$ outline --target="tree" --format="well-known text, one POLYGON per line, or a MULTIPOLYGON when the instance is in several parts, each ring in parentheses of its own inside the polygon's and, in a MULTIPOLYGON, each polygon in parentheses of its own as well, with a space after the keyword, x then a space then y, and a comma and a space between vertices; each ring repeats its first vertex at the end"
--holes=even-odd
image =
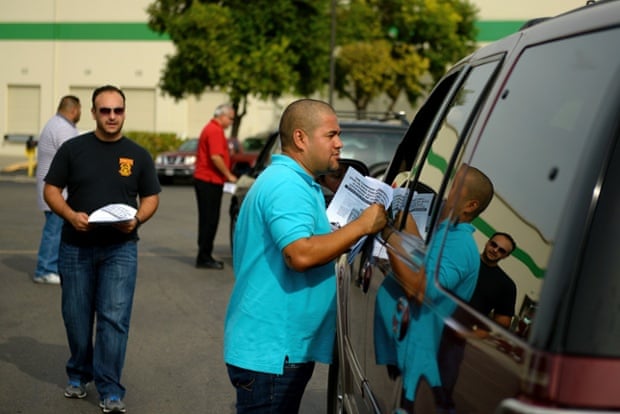
POLYGON ((376 0, 378 7, 384 7, 386 12, 381 16, 383 20, 382 25, 388 25, 396 29, 396 41, 403 42, 414 46, 420 55, 429 59, 430 66, 429 71, 434 84, 444 74, 447 67, 474 50, 476 46, 477 30, 475 26, 477 10, 469 0, 376 0))
MULTIPOLYGON (((156 0, 148 8, 150 27, 157 32, 168 34, 176 47, 176 53, 166 58, 166 65, 159 84, 164 92, 179 100, 189 94, 200 96, 206 89, 218 89, 227 93, 238 115, 231 133, 236 136, 241 121, 246 112, 248 96, 252 95, 264 100, 275 99, 289 93, 308 96, 328 84, 330 51, 330 0, 156 0)), ((397 99, 404 93, 412 106, 443 74, 447 66, 474 49, 476 36, 475 21, 477 10, 466 0, 338 0, 335 88, 339 95, 352 101, 359 112, 363 112, 373 99, 385 93, 392 101, 385 110, 390 111, 397 99)))
POLYGON ((168 34, 176 47, 176 54, 166 57, 166 65, 160 80, 161 90, 178 100, 189 94, 199 96, 207 89, 219 89, 226 92, 238 115, 232 127, 232 135, 236 136, 241 121, 246 112, 248 95, 252 95, 264 100, 275 99, 286 93, 309 95, 326 84, 329 74, 329 37, 328 0, 254 0, 250 1, 230 0, 157 0, 148 7, 149 25, 155 32, 168 34))
POLYGON ((358 112, 363 112, 371 100, 384 93, 390 98, 391 103, 386 110, 390 111, 401 93, 405 93, 412 106, 442 76, 449 65, 474 50, 476 36, 475 21, 477 10, 466 0, 351 0, 339 7, 336 64, 336 89, 341 97, 345 97, 353 102, 358 112))

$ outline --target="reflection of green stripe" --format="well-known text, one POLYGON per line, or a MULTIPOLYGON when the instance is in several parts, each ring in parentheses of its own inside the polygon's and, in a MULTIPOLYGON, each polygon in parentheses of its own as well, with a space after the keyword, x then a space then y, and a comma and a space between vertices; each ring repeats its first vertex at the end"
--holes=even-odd
MULTIPOLYGON (((165 35, 160 35, 152 31, 145 22, 137 22, 115 23, 109 22, 87 23, 58 23, 44 22, 40 23, 28 22, 13 23, 5 22, 0 24, 0 39, 9 40, 49 40, 72 41, 106 40, 111 41, 169 41, 169 37, 165 35)), ((477 21, 476 26, 478 30, 477 42, 489 42, 500 38, 517 31, 523 23, 522 21, 488 21, 477 21)))
POLYGON ((442 175, 446 172, 448 167, 448 163, 443 157, 436 153, 430 148, 428 156, 428 160, 429 164, 437 168, 441 171, 442 175))
POLYGON ((0 39, 11 40, 48 40, 111 41, 168 41, 169 39, 167 35, 162 36, 151 30, 146 23, 2 23, 0 26, 0 39))
POLYGON ((478 30, 477 42, 491 42, 517 32, 524 22, 525 21, 480 21, 475 24, 478 30))
MULTIPOLYGON (((544 278, 545 270, 539 267, 534 261, 529 254, 517 247, 512 254, 513 257, 523 263, 530 271, 536 278, 544 278)), ((482 233, 488 238, 497 231, 485 221, 478 217, 474 220, 472 224, 482 233)))
MULTIPOLYGON (((545 269, 540 268, 534 261, 529 254, 517 247, 512 254, 512 256, 524 264, 536 278, 543 278, 545 273, 545 269)), ((430 149, 428 157, 429 164, 435 167, 445 174, 448 164, 446 160, 441 156, 430 149)), ((471 224, 487 237, 489 237, 497 231, 492 226, 478 216, 471 224)))

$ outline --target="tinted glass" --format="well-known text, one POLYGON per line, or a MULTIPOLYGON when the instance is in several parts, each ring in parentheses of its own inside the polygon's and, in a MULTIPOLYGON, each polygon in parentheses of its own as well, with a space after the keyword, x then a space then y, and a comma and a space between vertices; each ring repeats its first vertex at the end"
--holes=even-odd
POLYGON ((609 237, 620 233, 620 221, 618 215, 620 204, 620 147, 616 144, 611 166, 606 174, 594 215, 591 232, 586 242, 583 270, 575 288, 575 297, 573 309, 569 311, 568 324, 568 333, 565 345, 567 352, 578 354, 593 355, 618 358, 620 354, 620 313, 616 310, 620 301, 620 256, 618 252, 620 247, 616 237, 609 237), (585 336, 582 332, 589 332, 585 336))
MULTIPOLYGON (((396 149, 406 131, 406 127, 395 127, 376 125, 354 125, 341 122, 341 127, 342 131, 341 138, 344 146, 341 152, 341 158, 347 158, 363 162, 367 167, 371 169, 371 174, 375 175, 379 173, 382 173, 393 156, 396 149), (371 168, 376 166, 383 167, 375 171, 371 168)), ((259 166, 259 170, 266 168, 271 162, 271 154, 281 154, 280 141, 279 137, 270 143, 271 147, 264 150, 266 153, 265 161, 259 166)))
POLYGON ((388 128, 374 127, 370 126, 363 129, 352 127, 346 125, 341 125, 342 131, 341 138, 343 142, 344 146, 341 152, 341 157, 358 160, 363 162, 370 168, 379 163, 388 163, 393 157, 395 150, 402 138, 406 130, 405 128, 388 128))
MULTIPOLYGON (((433 113, 436 117, 426 138, 428 142, 411 169, 405 169, 407 162, 402 163, 403 168, 391 183, 398 194, 392 202, 392 212, 398 231, 382 234, 388 240, 387 255, 391 269, 377 288, 373 329, 376 365, 388 365, 388 373, 398 373, 402 379, 403 407, 412 405, 420 383, 427 382, 433 386, 440 382, 436 358, 441 336, 441 316, 449 317, 456 306, 446 294, 435 287, 434 279, 436 258, 440 257, 448 266, 439 273, 443 277, 435 279, 450 290, 454 285, 459 296, 463 290, 458 286, 462 272, 451 272, 462 263, 439 254, 444 232, 434 232, 433 217, 438 215, 445 193, 446 179, 450 177, 456 157, 478 108, 502 60, 498 59, 451 74, 449 92, 444 97, 450 104, 433 113), (434 253, 424 255, 425 249, 434 253), (429 260, 432 255, 434 264, 429 260)), ((475 268, 468 272, 468 289, 475 284, 475 268)), ((476 248, 474 241, 469 239, 470 252, 476 248)), ((474 250, 474 260, 469 263, 477 264, 478 256, 474 250)), ((377 261, 384 260, 384 256, 378 255, 377 261)), ((407 138, 414 136, 411 130, 407 138)))
MULTIPOLYGON (((441 187, 458 143, 465 130, 475 113, 474 109, 478 104, 481 97, 499 62, 497 60, 472 68, 472 69, 452 101, 445 117, 437 130, 431 137, 430 143, 424 152, 420 153, 419 158, 411 171, 402 171, 400 175, 396 177, 393 184, 406 189, 406 199, 412 198, 414 190, 420 193, 434 193, 433 201, 436 212, 441 203, 436 199, 442 191, 441 187), (411 189, 408 183, 419 175, 416 189, 411 189)), ((433 211, 428 211, 429 217, 420 217, 419 230, 425 239, 432 221, 430 215, 433 211)), ((400 209, 409 207, 410 211, 420 206, 414 202, 407 204, 394 203, 394 217, 403 216, 400 209)))
POLYGON ((190 152, 192 151, 196 151, 198 143, 198 139, 189 139, 185 141, 179 146, 179 151, 186 151, 190 152))
MULTIPOLYGON (((470 164, 487 173, 495 187, 495 197, 487 210, 476 223, 482 234, 502 231, 511 234, 517 242, 517 248, 511 256, 502 262, 502 266, 516 284, 518 293, 516 308, 518 318, 511 327, 523 336, 527 335, 541 291, 541 287, 561 223, 562 213, 575 195, 572 191, 576 176, 580 173, 581 158, 596 142, 590 131, 595 129, 598 117, 607 111, 602 105, 611 81, 618 73, 619 57, 613 45, 618 38, 618 31, 614 30, 572 38, 535 46, 524 51, 506 84, 472 157, 470 164)), ((485 239, 479 238, 480 246, 485 239)))

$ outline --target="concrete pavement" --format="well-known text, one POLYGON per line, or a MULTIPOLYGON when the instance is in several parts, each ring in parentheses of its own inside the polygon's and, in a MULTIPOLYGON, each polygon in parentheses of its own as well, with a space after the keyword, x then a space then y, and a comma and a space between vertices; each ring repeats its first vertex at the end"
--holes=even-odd
MULTIPOLYGON (((226 268, 220 272, 193 268, 196 245, 196 217, 193 187, 180 185, 163 187, 160 208, 155 217, 140 229, 139 271, 123 382, 127 389, 126 402, 129 413, 234 413, 234 396, 221 355, 223 318, 233 280, 228 237, 227 197, 223 200, 222 213, 214 254, 225 262, 226 268)), ((36 208, 34 179, 26 176, 25 171, 0 174, 2 228, 0 238, 0 413, 36 414, 41 413, 98 413, 97 394, 92 386, 86 400, 67 400, 62 394, 66 381, 64 365, 69 355, 60 310, 60 287, 34 284, 31 279, 36 261, 36 251, 44 216, 36 208)), ((327 367, 319 364, 302 402, 302 414, 325 412, 327 367)), ((7 153, 0 148, 0 169, 26 158, 23 152, 7 153)))

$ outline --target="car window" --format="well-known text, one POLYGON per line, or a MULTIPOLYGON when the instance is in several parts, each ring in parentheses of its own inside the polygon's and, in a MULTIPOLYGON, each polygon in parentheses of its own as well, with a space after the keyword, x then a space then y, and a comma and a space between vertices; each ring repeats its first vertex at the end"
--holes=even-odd
POLYGON ((412 211, 421 205, 414 200, 420 197, 415 193, 428 194, 425 213, 416 218, 417 226, 425 242, 428 243, 430 231, 435 217, 438 213, 441 202, 438 198, 443 193, 444 177, 449 170, 457 145, 467 128, 485 90, 500 61, 496 59, 482 65, 462 70, 469 73, 456 73, 452 75, 454 82, 459 75, 465 78, 454 95, 444 117, 437 123, 437 127, 429 133, 425 149, 416 154, 417 160, 413 163, 413 167, 407 168, 412 163, 405 160, 400 161, 402 168, 394 177, 392 185, 401 189, 402 199, 393 204, 391 216, 397 221, 395 226, 406 231, 407 216, 402 211, 412 211))
MULTIPOLYGON (((455 307, 444 292, 435 287, 435 267, 429 260, 431 247, 435 258, 444 259, 441 249, 443 237, 436 235, 441 233, 433 223, 441 210, 444 189, 454 167, 456 158, 479 106, 485 96, 502 61, 502 55, 474 67, 465 64, 442 80, 416 116, 389 169, 386 179, 390 179, 395 192, 390 215, 394 223, 392 228, 381 234, 387 241, 387 265, 383 267, 382 258, 374 259, 387 277, 380 280, 374 277, 370 283, 377 283, 374 310, 373 331, 375 351, 375 365, 394 365, 403 379, 402 387, 403 397, 411 402, 419 379, 431 374, 439 338, 436 321, 441 321, 441 316, 449 317, 455 307), (430 309, 440 317, 429 318, 430 309), (411 323, 414 317, 418 323, 411 323), (443 299, 435 300, 439 295, 443 299)), ((452 279, 437 279, 448 288, 452 287, 452 279)), ((475 276, 470 271, 470 280, 475 276)))
POLYGON ((179 151, 189 151, 187 152, 195 151, 197 150, 198 140, 199 139, 186 139, 179 147, 179 151))
POLYGON ((243 150, 243 151, 248 152, 253 152, 260 151, 262 148, 266 140, 266 138, 247 138, 242 142, 243 150))
MULTIPOLYGON (((603 110, 597 110, 605 96, 605 88, 617 74, 617 60, 610 50, 593 48, 599 41, 607 45, 618 32, 610 31, 534 46, 524 52, 503 89, 493 113, 478 142, 469 142, 455 163, 453 150, 466 132, 476 105, 498 62, 488 62, 473 68, 453 100, 435 135, 428 138, 428 144, 423 151, 419 151, 411 169, 409 160, 394 158, 403 167, 398 170, 391 168, 393 186, 406 188, 406 202, 392 211, 397 227, 407 232, 404 210, 410 211, 419 204, 412 201, 414 192, 434 194, 428 217, 422 217, 420 231, 427 245, 435 225, 446 190, 457 183, 443 181, 445 176, 452 177, 463 162, 487 174, 495 188, 495 196, 486 211, 474 221, 476 242, 481 251, 490 236, 497 231, 509 233, 517 242, 517 249, 502 263, 502 267, 518 287, 513 320, 509 328, 518 336, 527 337, 535 315, 544 276, 550 257, 564 207, 570 201, 572 184, 578 171, 580 157, 591 143, 584 139, 603 110), (567 83, 576 87, 566 89, 567 83)), ((493 313, 481 315, 492 319, 493 313)))
POLYGON ((486 173, 495 186, 495 196, 489 207, 476 221, 478 245, 483 246, 486 238, 496 231, 507 232, 513 236, 518 248, 500 264, 517 286, 516 316, 511 327, 514 332, 523 337, 528 337, 545 276, 561 225, 563 213, 574 197, 573 187, 577 176, 581 174, 580 163, 585 154, 600 146, 590 134, 606 110, 604 104, 608 89, 618 74, 619 58, 612 45, 618 34, 616 29, 533 46, 523 52, 501 92, 492 114, 478 142, 470 144, 466 150, 468 162, 486 173))
MULTIPOLYGON (((363 162, 369 170, 369 175, 378 176, 384 172, 393 156, 396 149, 407 129, 403 126, 395 127, 387 125, 368 125, 354 124, 345 121, 341 123, 343 147, 340 157, 363 162)), ((260 173, 270 164, 272 154, 281 154, 281 149, 279 136, 272 136, 266 143, 262 149, 256 165, 255 172, 260 173)))
POLYGON ((575 285, 575 293, 574 306, 569 310, 566 318, 568 327, 565 344, 558 345, 567 351, 574 354, 603 356, 609 358, 618 358, 620 354, 620 324, 618 324, 618 314, 616 310, 620 301, 620 256, 618 252, 618 242, 608 236, 620 233, 620 222, 617 218, 620 207, 620 196, 617 191, 620 185, 620 148, 617 144, 611 159, 611 164, 602 186, 591 229, 585 246, 583 275, 575 285))
POLYGON ((363 128, 348 125, 344 122, 341 126, 342 130, 341 139, 343 143, 343 148, 341 152, 341 157, 344 158, 354 159, 363 162, 372 172, 373 168, 379 164, 383 164, 385 168, 393 156, 398 145, 406 132, 406 128, 392 128, 376 126, 370 126, 363 128))

